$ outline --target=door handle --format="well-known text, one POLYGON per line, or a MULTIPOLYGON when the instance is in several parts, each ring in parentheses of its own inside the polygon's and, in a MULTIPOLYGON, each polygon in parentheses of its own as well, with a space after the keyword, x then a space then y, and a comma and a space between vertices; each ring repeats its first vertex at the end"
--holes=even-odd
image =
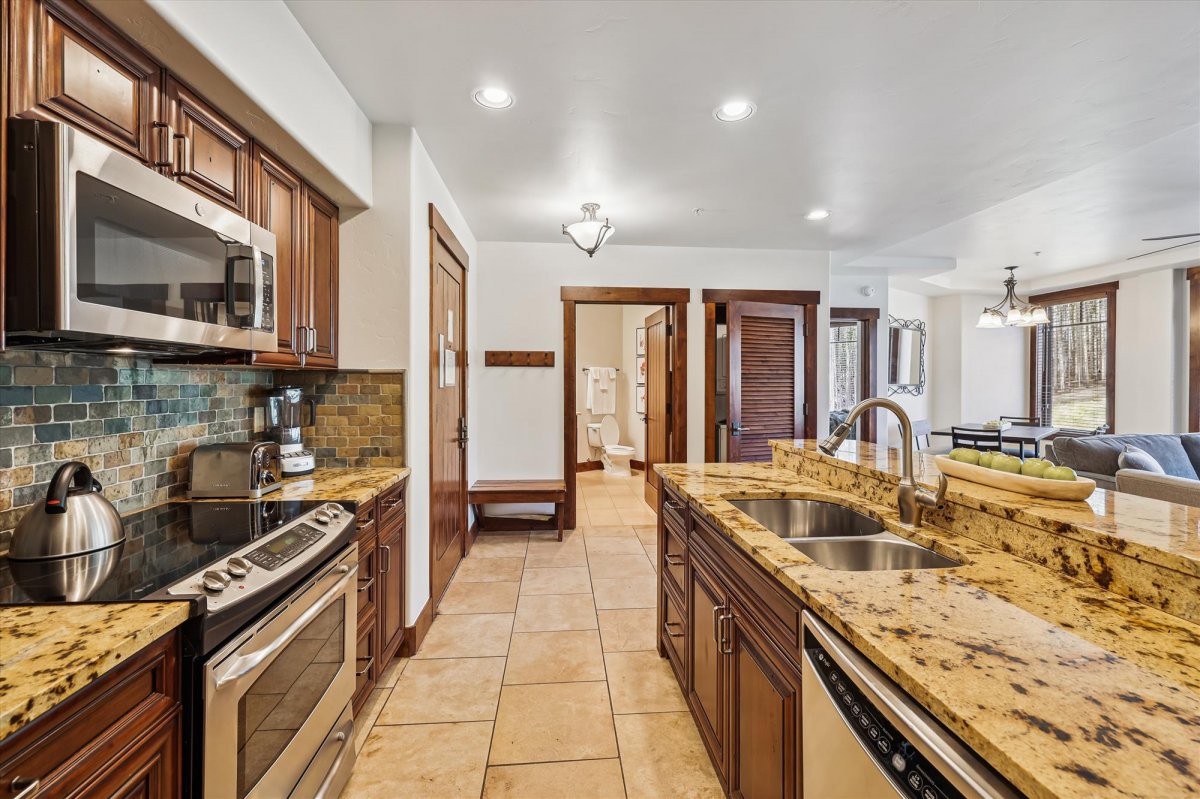
POLYGON ((742 432, 751 430, 751 428, 746 427, 740 424, 733 424, 730 428, 731 435, 739 436, 742 432))

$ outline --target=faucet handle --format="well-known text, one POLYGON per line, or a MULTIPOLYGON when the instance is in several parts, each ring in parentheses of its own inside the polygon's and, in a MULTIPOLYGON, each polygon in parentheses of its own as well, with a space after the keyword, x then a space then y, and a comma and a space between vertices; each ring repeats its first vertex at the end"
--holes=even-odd
POLYGON ((939 506, 943 501, 948 488, 948 480, 945 474, 939 472, 939 484, 936 493, 931 492, 923 489, 917 492, 916 497, 919 504, 925 507, 935 508, 939 506))

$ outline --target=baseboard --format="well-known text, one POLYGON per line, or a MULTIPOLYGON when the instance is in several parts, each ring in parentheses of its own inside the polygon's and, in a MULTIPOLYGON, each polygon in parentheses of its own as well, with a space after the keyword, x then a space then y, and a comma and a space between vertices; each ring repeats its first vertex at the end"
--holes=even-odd
POLYGON ((630 461, 631 468, 643 471, 645 471, 646 467, 644 461, 637 460, 632 458, 630 461))
POLYGON ((576 463, 576 472, 578 473, 601 470, 603 469, 603 465, 600 461, 588 460, 588 461, 576 463))
POLYGON ((416 654, 431 626, 434 617, 432 599, 428 599, 418 615, 413 626, 405 628, 404 638, 400 650, 401 656, 410 657, 416 654))
POLYGON ((463 556, 466 557, 470 552, 479 534, 479 517, 474 517, 466 532, 464 544, 464 549, 463 556))

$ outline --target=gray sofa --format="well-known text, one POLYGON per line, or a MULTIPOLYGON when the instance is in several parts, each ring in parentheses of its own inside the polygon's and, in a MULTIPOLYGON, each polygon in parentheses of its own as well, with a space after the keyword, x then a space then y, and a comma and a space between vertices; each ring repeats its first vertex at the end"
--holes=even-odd
POLYGON ((1046 447, 1046 457, 1053 462, 1073 468, 1080 475, 1095 480, 1100 487, 1192 505, 1200 505, 1200 433, 1187 434, 1106 435, 1077 437, 1059 437, 1046 447), (1118 459, 1127 446, 1137 447, 1151 455, 1163 469, 1164 475, 1132 469, 1119 469, 1118 459))

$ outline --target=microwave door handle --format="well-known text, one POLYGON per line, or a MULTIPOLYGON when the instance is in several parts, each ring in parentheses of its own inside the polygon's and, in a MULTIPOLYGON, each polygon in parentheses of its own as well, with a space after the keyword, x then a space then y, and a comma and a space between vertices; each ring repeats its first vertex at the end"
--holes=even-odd
POLYGON ((263 254, 260 248, 256 246, 251 246, 252 256, 250 275, 253 298, 253 307, 247 327, 254 330, 261 330, 263 325, 264 285, 262 278, 263 254))

